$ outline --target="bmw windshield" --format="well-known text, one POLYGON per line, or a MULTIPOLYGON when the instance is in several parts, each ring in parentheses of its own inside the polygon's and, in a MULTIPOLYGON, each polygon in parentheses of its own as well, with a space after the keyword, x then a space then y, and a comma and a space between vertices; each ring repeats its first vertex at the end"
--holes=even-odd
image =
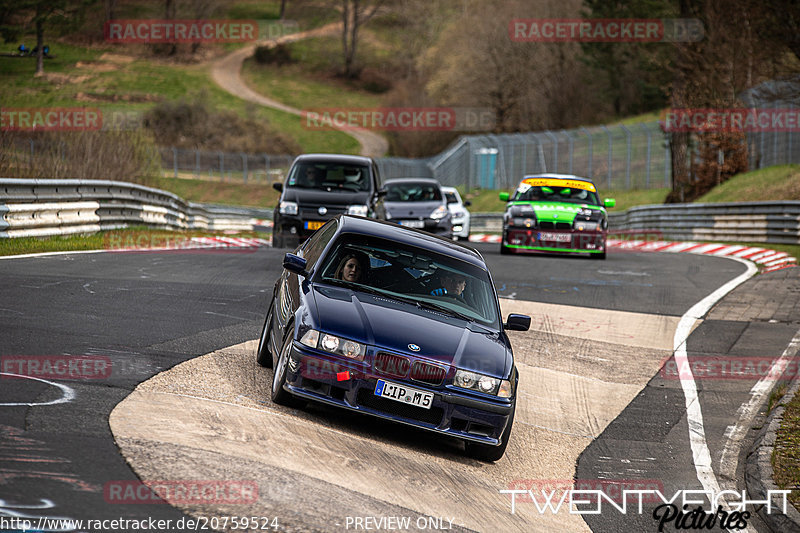
POLYGON ((516 191, 511 201, 538 201, 563 202, 581 204, 586 204, 599 206, 601 205, 595 192, 577 188, 550 186, 533 186, 523 183, 516 191))
POLYGON ((488 272, 474 265, 431 250, 402 245, 385 239, 344 233, 322 262, 315 275, 316 280, 384 296, 429 309, 437 309, 443 313, 475 322, 499 330, 500 324, 496 298, 488 272), (349 270, 355 261, 358 274, 351 274, 349 270))

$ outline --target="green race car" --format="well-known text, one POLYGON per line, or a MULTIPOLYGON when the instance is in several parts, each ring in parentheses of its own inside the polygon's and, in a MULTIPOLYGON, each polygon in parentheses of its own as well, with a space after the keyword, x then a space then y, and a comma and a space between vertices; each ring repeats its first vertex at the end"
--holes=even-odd
POLYGON ((503 234, 501 244, 501 254, 533 252, 556 253, 569 253, 574 252, 589 253, 593 258, 606 259, 606 238, 608 223, 606 208, 615 206, 615 200, 606 198, 601 205, 595 186, 591 180, 571 175, 551 174, 525 176, 511 197, 507 192, 500 193, 500 199, 507 202, 503 223, 503 234))

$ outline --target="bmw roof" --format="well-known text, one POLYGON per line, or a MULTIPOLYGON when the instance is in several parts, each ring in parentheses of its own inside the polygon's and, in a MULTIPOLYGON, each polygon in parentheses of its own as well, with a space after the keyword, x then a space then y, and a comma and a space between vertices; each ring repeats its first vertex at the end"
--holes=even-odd
POLYGON ((408 245, 435 251, 459 260, 468 262, 485 270, 489 269, 481 255, 477 250, 446 238, 436 236, 420 230, 404 227, 391 222, 348 215, 338 215, 342 232, 370 235, 408 245))

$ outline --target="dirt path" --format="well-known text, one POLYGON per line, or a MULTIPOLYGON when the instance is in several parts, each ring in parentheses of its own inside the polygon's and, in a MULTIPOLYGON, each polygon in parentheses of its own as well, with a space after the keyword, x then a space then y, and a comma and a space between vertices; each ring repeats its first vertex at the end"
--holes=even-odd
MULTIPOLYGON (((267 107, 300 116, 301 110, 284 104, 260 94, 250 88, 241 77, 240 73, 242 65, 245 59, 253 54, 256 47, 263 44, 275 45, 293 42, 306 38, 327 35, 341 30, 341 23, 332 23, 316 29, 284 36, 277 39, 251 44, 224 57, 214 62, 211 68, 212 79, 222 88, 234 96, 267 107)), ((356 139, 361 145, 361 155, 373 157, 382 157, 388 150, 388 143, 384 137, 374 132, 366 130, 349 130, 340 130, 356 139)))

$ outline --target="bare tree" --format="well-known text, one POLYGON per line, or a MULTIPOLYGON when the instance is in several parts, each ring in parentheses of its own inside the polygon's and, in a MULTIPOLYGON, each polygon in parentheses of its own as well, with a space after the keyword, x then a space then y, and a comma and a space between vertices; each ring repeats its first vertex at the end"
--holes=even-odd
MULTIPOLYGON (((525 12, 525 1, 509 2, 499 5, 478 1, 464 1, 463 9, 455 14, 441 36, 420 59, 421 69, 430 74, 425 87, 434 100, 444 105, 491 107, 496 114, 496 132, 515 132, 568 127, 591 121, 597 110, 594 90, 586 91, 586 75, 589 69, 580 60, 580 47, 574 43, 537 43, 513 41, 509 35, 509 21, 525 12)), ((580 9, 580 0, 551 0, 540 3, 536 14, 541 17, 576 16, 580 9)))
POLYGON ((341 0, 342 17, 343 25, 342 35, 344 66, 344 75, 349 78, 355 77, 355 57, 357 48, 360 28, 365 24, 373 17, 384 2, 384 0, 341 0))

